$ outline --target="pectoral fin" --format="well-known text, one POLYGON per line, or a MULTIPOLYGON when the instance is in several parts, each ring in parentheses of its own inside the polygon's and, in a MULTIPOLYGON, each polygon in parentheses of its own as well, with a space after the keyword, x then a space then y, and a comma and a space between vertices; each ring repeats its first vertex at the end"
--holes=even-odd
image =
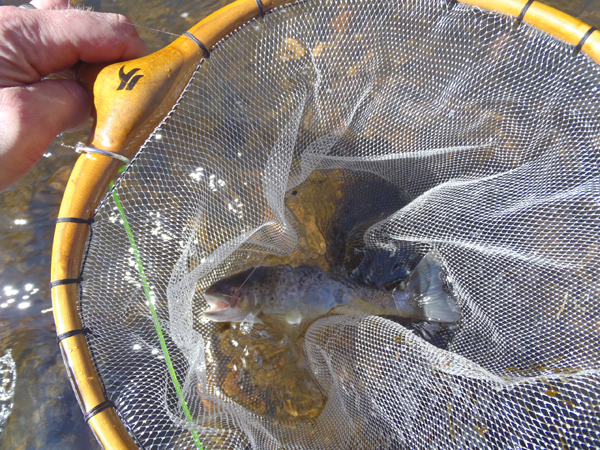
POLYGON ((280 332, 285 333, 290 333, 294 326, 288 322, 286 314, 260 314, 259 317, 262 322, 269 327, 280 332))

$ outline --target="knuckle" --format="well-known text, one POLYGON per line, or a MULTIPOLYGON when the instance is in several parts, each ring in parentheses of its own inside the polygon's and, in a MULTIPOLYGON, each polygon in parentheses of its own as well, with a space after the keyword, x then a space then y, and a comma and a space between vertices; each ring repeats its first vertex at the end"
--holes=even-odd
POLYGON ((124 24, 132 25, 132 22, 125 16, 121 14, 116 14, 116 18, 119 23, 124 24))
POLYGON ((118 34, 124 37, 128 38, 133 36, 137 36, 137 32, 133 22, 125 16, 120 14, 115 14, 115 19, 117 26, 118 34))
POLYGON ((120 32, 126 31, 130 26, 131 28, 132 23, 127 17, 121 14, 111 13, 106 15, 106 17, 112 27, 116 30, 120 32))
POLYGON ((2 40, 2 42, 10 42, 10 40, 14 38, 16 29, 17 31, 21 25, 23 19, 22 14, 17 8, 5 7, 7 8, 0 8, 0 37, 2 40))

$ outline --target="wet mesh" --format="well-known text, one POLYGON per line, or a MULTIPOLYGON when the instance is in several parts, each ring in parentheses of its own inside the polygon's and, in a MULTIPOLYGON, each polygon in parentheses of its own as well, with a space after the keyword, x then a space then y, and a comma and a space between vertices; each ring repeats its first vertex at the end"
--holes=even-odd
MULTIPOLYGON (((600 442, 600 321, 598 271, 600 260, 600 128, 599 67, 584 54, 573 55, 573 47, 509 16, 436 0, 368 2, 350 1, 306 1, 275 11, 244 26, 213 49, 210 59, 202 62, 173 111, 149 138, 97 212, 83 272, 82 319, 94 334, 88 338, 107 395, 142 448, 270 449, 593 448, 600 442), (260 365, 260 351, 246 356, 255 369, 239 367, 231 352, 253 346, 251 333, 244 324, 229 329, 203 319, 203 290, 216 280, 255 264, 304 263, 326 264, 326 242, 315 242, 317 215, 335 209, 336 180, 357 180, 375 176, 409 194, 411 201, 365 230, 364 245, 376 253, 399 244, 438 250, 463 317, 445 346, 436 345, 394 320, 361 314, 323 317, 312 324, 295 346, 303 365, 295 385, 276 384, 287 363, 260 365), (291 208, 305 192, 321 193, 330 206, 291 208), (315 399, 301 412, 296 393, 315 399), (273 383, 257 387, 262 376, 273 383)), ((369 202, 377 193, 353 189, 356 205, 369 202)))

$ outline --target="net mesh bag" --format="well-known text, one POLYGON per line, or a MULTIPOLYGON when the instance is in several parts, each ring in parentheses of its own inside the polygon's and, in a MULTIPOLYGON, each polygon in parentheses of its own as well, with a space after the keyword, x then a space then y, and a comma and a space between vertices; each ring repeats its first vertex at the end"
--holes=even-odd
POLYGON ((598 276, 600 207, 600 68, 584 54, 573 55, 573 47, 509 16, 464 5, 432 0, 374 2, 317 0, 296 3, 249 22, 213 48, 210 59, 203 60, 171 112, 151 135, 97 209, 84 263, 80 309, 94 361, 108 397, 141 448, 339 449, 362 448, 418 449, 439 448, 594 448, 600 441, 599 361, 600 325, 598 276), (442 346, 391 318, 360 314, 325 316, 312 323, 299 338, 264 336, 265 329, 247 323, 222 325, 204 319, 204 290, 218 279, 255 265, 312 264, 330 269, 331 233, 340 204, 368 205, 400 193, 410 200, 385 211, 361 235, 365 250, 377 255, 401 244, 438 252, 462 317, 442 346))

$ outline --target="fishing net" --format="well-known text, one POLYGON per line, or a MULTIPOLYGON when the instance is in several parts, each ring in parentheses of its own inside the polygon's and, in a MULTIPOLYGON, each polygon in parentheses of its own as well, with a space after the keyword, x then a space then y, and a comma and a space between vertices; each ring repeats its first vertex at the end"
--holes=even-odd
POLYGON ((94 361, 108 397, 141 448, 339 449, 362 448, 593 448, 600 440, 600 322, 598 285, 600 204, 600 69, 587 55, 513 17, 439 0, 369 2, 314 0, 283 7, 247 24, 214 47, 209 59, 203 60, 168 117, 155 129, 98 208, 84 263, 80 309, 94 361), (396 320, 363 314, 327 316, 314 321, 300 337, 274 336, 259 324, 216 324, 205 319, 204 290, 218 279, 255 265, 314 264, 332 271, 332 233, 342 205, 367 206, 397 196, 391 209, 372 213, 374 221, 359 236, 358 259, 381 254, 393 259, 394 249, 408 245, 421 252, 436 250, 462 317, 440 342, 396 320))

